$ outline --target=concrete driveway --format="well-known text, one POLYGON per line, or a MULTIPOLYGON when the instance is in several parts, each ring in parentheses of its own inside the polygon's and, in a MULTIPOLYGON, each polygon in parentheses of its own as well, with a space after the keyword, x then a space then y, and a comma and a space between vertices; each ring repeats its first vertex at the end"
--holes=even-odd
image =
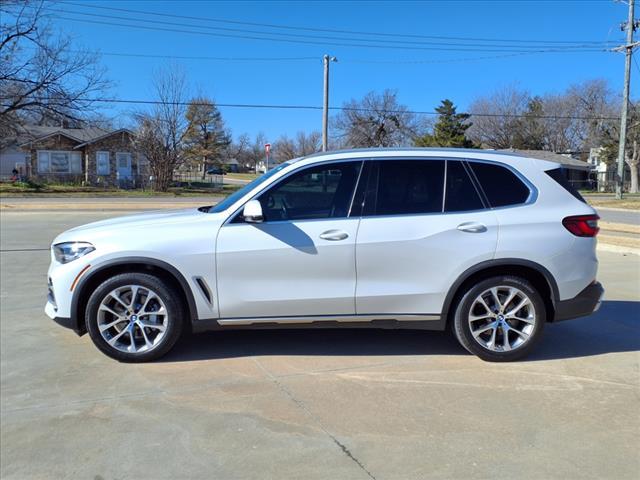
POLYGON ((43 315, 49 242, 61 229, 108 216, 100 213, 2 213, 0 217, 0 371, 1 435, 0 475, 3 479, 60 478, 97 479, 275 479, 290 478, 321 479, 526 478, 535 479, 638 478, 640 474, 640 256, 602 252, 600 278, 608 292, 601 310, 591 317, 549 326, 538 350, 526 361, 509 364, 487 364, 465 353, 448 334, 436 332, 338 330, 231 332, 204 334, 183 340, 164 361, 141 365, 119 364, 98 353, 87 336, 80 338, 51 322, 43 315))

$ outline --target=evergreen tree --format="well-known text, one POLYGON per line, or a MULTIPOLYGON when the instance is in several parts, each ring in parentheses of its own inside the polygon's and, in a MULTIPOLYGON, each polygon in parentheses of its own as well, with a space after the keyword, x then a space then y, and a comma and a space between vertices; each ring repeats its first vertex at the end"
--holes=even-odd
POLYGON ((474 145, 472 141, 466 138, 466 131, 472 125, 468 120, 471 115, 456 113, 456 108, 452 101, 446 99, 442 101, 440 106, 436 108, 436 112, 439 114, 438 119, 434 126, 433 131, 415 139, 415 145, 422 147, 452 147, 473 148, 474 145))
POLYGON ((221 114, 211 99, 205 98, 195 98, 190 102, 185 115, 188 125, 184 138, 185 152, 189 160, 202 166, 204 176, 208 168, 213 164, 221 165, 223 159, 223 155, 231 141, 230 134, 225 128, 221 114))

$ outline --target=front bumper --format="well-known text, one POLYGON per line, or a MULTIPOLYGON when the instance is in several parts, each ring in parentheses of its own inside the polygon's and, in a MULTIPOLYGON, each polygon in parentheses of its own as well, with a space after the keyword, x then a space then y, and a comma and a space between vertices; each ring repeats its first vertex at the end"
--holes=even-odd
POLYGON ((555 312, 554 321, 561 321, 586 316, 591 314, 598 310, 601 304, 604 294, 604 289, 599 282, 593 282, 572 299, 557 302, 555 306, 555 312))
POLYGON ((45 306, 45 312, 48 317, 58 324, 66 328, 73 330, 77 335, 82 336, 85 332, 81 329, 76 321, 68 317, 64 317, 58 316, 57 310, 54 303, 49 300, 45 306))

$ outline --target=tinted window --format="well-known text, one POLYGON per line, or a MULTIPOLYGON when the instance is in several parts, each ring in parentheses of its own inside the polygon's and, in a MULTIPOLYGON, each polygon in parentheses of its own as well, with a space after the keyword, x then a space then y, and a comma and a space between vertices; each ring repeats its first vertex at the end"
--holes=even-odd
POLYGON ((294 220, 347 217, 349 209, 361 164, 361 162, 350 162, 346 163, 337 163, 305 169, 292 175, 261 195, 258 199, 262 205, 263 212, 266 221, 294 220))
POLYGON ((462 161, 447 161, 447 178, 445 208, 445 212, 457 212, 483 209, 484 205, 462 161))
POLYGON ((386 215, 415 214, 441 212, 442 206, 444 175, 444 161, 438 160, 387 160, 378 162, 377 175, 372 173, 365 203, 364 215, 386 215))
POLYGON ((492 207, 499 207, 524 203, 528 199, 530 192, 527 186, 511 171, 507 168, 497 165, 485 163, 474 162, 470 162, 471 167, 479 182, 489 202, 492 207))
POLYGON ((560 185, 569 193, 579 200, 585 203, 586 202, 579 192, 572 185, 567 178, 563 169, 561 168, 550 170, 545 172, 548 175, 560 185))

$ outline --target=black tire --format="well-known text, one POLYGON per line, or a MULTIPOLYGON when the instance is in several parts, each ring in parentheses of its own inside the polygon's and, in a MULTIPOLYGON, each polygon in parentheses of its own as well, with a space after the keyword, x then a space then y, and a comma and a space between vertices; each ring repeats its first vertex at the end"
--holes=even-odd
MULTIPOLYGON (((462 346, 471 353, 486 361, 497 362, 505 362, 517 360, 529 354, 541 337, 547 317, 545 304, 540 294, 528 280, 515 276, 496 276, 482 281, 474 285, 470 285, 461 295, 456 305, 453 321, 453 330, 456 337, 462 346), (480 344, 474 337, 471 331, 469 317, 476 298, 489 289, 500 286, 517 288, 529 298, 535 310, 536 321, 527 339, 515 349, 507 351, 494 351, 480 344)), ((498 329, 499 335, 504 335, 504 330, 498 329)), ((512 333, 507 335, 507 340, 512 337, 512 333)))
POLYGON ((119 361, 135 363, 155 360, 166 354, 174 345, 181 335, 184 326, 185 310, 180 298, 165 281, 153 275, 141 273, 123 273, 115 276, 105 281, 97 287, 90 297, 87 306, 85 316, 86 328, 94 344, 106 355, 119 361), (167 323, 164 335, 153 348, 147 351, 136 353, 124 352, 113 347, 104 339, 98 327, 98 310, 103 300, 111 291, 128 285, 138 285, 154 292, 163 302, 167 312, 167 323))

